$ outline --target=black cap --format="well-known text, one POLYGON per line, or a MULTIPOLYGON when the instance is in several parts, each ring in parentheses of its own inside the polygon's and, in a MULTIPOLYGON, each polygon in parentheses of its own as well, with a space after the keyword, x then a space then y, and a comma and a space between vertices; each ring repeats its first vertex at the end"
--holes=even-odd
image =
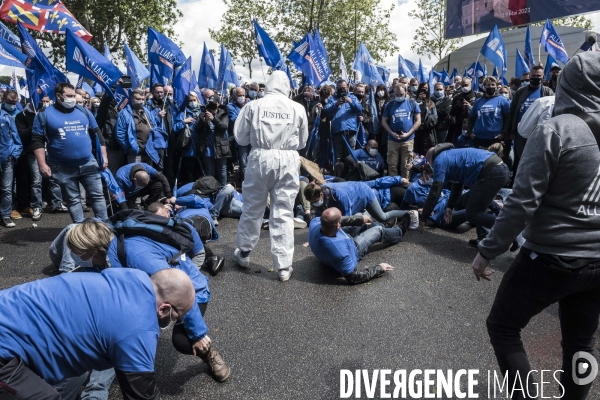
POLYGON ((213 104, 218 106, 220 104, 220 100, 219 95, 215 94, 211 96, 207 99, 207 104, 205 105, 213 104))
POLYGON ((551 69, 550 71, 558 70, 560 71, 563 69, 558 65, 554 64, 551 69))

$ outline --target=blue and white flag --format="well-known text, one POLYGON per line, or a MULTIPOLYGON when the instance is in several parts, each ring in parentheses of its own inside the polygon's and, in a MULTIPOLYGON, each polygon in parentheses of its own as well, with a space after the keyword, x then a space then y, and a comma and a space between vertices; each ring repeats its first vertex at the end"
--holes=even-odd
POLYGON ((0 38, 0 65, 12 66, 14 67, 25 68, 23 62, 28 58, 25 56, 21 52, 6 41, 0 38))
POLYGON ((190 56, 175 75, 172 85, 173 89, 173 99, 177 109, 181 113, 187 105, 190 91, 192 91, 194 87, 192 65, 191 57, 190 56))
POLYGON ((157 65, 162 77, 165 76, 169 79, 172 77, 174 70, 185 62, 186 57, 178 46, 168 38, 150 27, 148 27, 148 60, 149 64, 157 65))
POLYGON ((84 77, 81 75, 79 75, 77 82, 75 86, 75 89, 79 89, 82 88, 84 81, 84 77))
POLYGON ((21 42, 18 36, 8 29, 5 25, 0 22, 0 37, 9 43, 20 51, 21 47, 21 42))
POLYGON ((418 71, 418 67, 416 64, 411 61, 407 59, 404 59, 404 60, 406 64, 409 68, 413 76, 413 77, 417 77, 418 71))
POLYGON ((216 72, 215 67, 214 57, 207 47, 204 41, 204 45, 200 67, 197 79, 198 79, 198 84, 200 88, 216 88, 218 85, 218 76, 216 72))
POLYGON ((340 54, 340 61, 341 79, 342 79, 346 81, 349 79, 346 66, 344 60, 343 54, 340 54))
POLYGON ((445 86, 450 85, 448 84, 452 83, 452 80, 450 76, 445 68, 443 68, 441 79, 441 81, 444 85, 445 86))
POLYGON ((522 75, 530 72, 530 69, 526 61, 521 55, 519 49, 516 49, 516 59, 515 72, 515 76, 520 79, 522 75))
POLYGON ((126 59, 126 66, 128 75, 131 77, 132 83, 132 88, 137 88, 141 85, 142 81, 150 77, 150 73, 144 65, 138 58, 131 50, 125 42, 124 44, 124 48, 126 59))
POLYGON ((481 54, 489 60, 502 72, 501 75, 505 74, 507 70, 507 59, 508 61, 507 51, 501 36, 498 29, 497 25, 494 25, 494 27, 490 33, 481 50, 481 54))
POLYGON ((226 89, 228 83, 231 83, 238 87, 240 86, 234 64, 230 53, 225 46, 221 43, 221 48, 219 68, 218 77, 218 88, 226 89))
POLYGON ((428 80, 425 74, 425 71, 423 67, 421 59, 419 59, 419 65, 417 74, 416 78, 419 80, 419 83, 427 82, 428 80))
POLYGON ((69 29, 67 29, 66 38, 66 67, 68 71, 79 74, 96 82, 104 88, 106 93, 112 95, 112 91, 111 86, 115 85, 123 74, 112 62, 101 54, 93 47, 87 43, 69 29))
POLYGON ((381 66, 377 65, 376 67, 384 83, 387 83, 391 74, 391 70, 383 66, 381 66))
POLYGON ((304 75, 304 79, 314 85, 318 86, 328 78, 331 73, 326 52, 322 43, 317 43, 309 32, 303 39, 293 48, 287 58, 295 64, 297 69, 301 70, 304 75))
POLYGON ((360 82, 371 85, 385 84, 382 79, 378 71, 374 60, 368 51, 365 45, 361 42, 353 64, 353 69, 361 73, 361 77, 360 82))
POLYGON ((562 41, 549 19, 547 19, 545 24, 543 28, 542 34, 540 38, 540 43, 544 45, 545 51, 564 64, 566 64, 569 59, 569 57, 562 41))
POLYGON ((450 84, 452 84, 454 83, 454 79, 456 76, 460 76, 459 72, 456 67, 455 67, 452 72, 450 76, 450 84))
POLYGON ((275 43, 258 23, 255 19, 253 21, 254 28, 259 55, 264 59, 266 64, 276 70, 283 70, 284 60, 277 45, 275 43))
POLYGON ((399 77, 406 77, 411 80, 414 76, 413 71, 404 58, 400 55, 398 55, 398 73, 399 77))
POLYGON ((552 68, 556 66, 556 67, 560 67, 557 61, 549 54, 548 53, 547 60, 545 65, 544 74, 544 79, 550 81, 551 77, 550 73, 552 68))
POLYGON ((535 60, 533 55, 531 43, 530 27, 528 24, 527 28, 525 42, 525 47, 524 58, 529 68, 531 68, 536 65, 535 64, 535 60))
POLYGON ((119 84, 116 88, 113 96, 115 100, 117 110, 120 111, 126 107, 129 104, 130 100, 130 96, 132 89, 128 88, 129 89, 125 89, 119 84))
POLYGON ((465 72, 466 77, 468 77, 472 79, 474 79, 476 75, 479 77, 485 76, 485 72, 483 66, 477 61, 472 64, 465 72))
POLYGON ((84 81, 81 88, 87 93, 89 94, 90 98, 95 96, 96 91, 91 87, 84 81))
POLYGON ((332 71, 330 67, 329 58, 322 39, 320 35, 319 29, 317 28, 313 37, 315 46, 315 54, 313 55, 313 59, 320 59, 320 62, 324 70, 324 75, 327 75, 327 79, 331 75, 332 71))

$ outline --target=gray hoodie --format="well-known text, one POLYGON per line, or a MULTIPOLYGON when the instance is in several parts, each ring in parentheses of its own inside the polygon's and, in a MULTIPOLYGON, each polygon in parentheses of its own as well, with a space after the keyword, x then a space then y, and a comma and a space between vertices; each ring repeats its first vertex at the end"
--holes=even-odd
POLYGON ((555 117, 537 126, 527 141, 513 187, 513 192, 508 198, 490 233, 479 245, 479 253, 489 259, 493 259, 507 250, 512 242, 522 230, 526 240, 524 247, 536 252, 558 256, 591 259, 600 259, 600 152, 596 140, 585 122, 569 112, 581 110, 590 114, 600 122, 600 52, 585 52, 577 55, 568 62, 559 78, 555 104, 555 117))

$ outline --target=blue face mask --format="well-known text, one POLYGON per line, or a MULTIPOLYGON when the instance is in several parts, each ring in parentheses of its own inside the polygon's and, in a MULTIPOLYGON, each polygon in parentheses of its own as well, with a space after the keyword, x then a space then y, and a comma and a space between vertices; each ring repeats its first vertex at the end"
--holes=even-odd
POLYGON ((314 203, 313 204, 314 207, 320 207, 322 206, 324 202, 323 203, 323 199, 320 199, 320 200, 314 203))
POLYGON ((395 101, 399 103, 403 103, 404 102, 406 98, 404 96, 400 97, 396 96, 398 97, 395 97, 395 101))
POLYGON ((5 103, 4 106, 5 109, 10 112, 14 111, 16 109, 16 105, 8 104, 5 103))
POLYGON ((82 260, 79 256, 72 252, 71 253, 71 257, 74 262, 76 266, 78 266, 86 268, 93 268, 93 266, 92 259, 86 260, 87 261, 82 260))

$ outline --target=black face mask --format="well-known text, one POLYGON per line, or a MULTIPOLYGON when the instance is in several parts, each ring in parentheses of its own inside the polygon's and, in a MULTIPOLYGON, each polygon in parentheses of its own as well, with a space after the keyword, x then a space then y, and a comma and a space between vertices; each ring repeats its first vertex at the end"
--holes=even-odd
POLYGON ((542 79, 540 78, 530 78, 530 86, 535 88, 539 87, 542 81, 542 79))
POLYGON ((362 100, 364 96, 365 95, 360 95, 356 94, 355 97, 357 97, 358 100, 362 100))
POLYGON ((486 95, 491 96, 493 96, 496 92, 496 88, 494 88, 488 87, 490 88, 486 88, 485 91, 486 95))
POLYGON ((552 74, 551 79, 553 82, 557 82, 558 76, 559 75, 553 75, 552 74))
POLYGON ((346 89, 342 88, 338 88, 337 91, 337 95, 341 97, 347 95, 347 93, 346 89))

